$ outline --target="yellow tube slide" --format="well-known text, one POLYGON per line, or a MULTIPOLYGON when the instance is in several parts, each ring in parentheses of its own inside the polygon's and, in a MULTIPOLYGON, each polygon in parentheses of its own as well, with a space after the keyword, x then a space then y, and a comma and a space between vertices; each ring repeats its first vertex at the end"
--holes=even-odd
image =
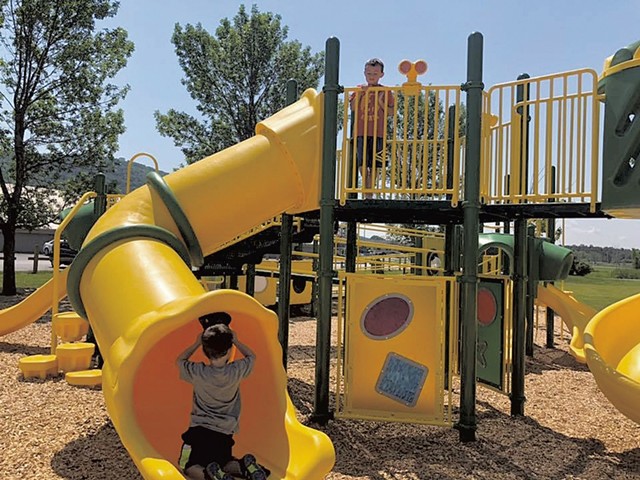
MULTIPOLYGON (((271 479, 322 479, 331 469, 335 459, 334 448, 326 435, 299 423, 286 389, 287 377, 282 365, 282 352, 277 339, 277 317, 253 299, 239 292, 224 290, 206 293, 178 253, 162 239, 139 236, 103 241, 107 233, 142 225, 154 225, 171 232, 188 243, 163 200, 153 189, 142 187, 124 198, 101 217, 89 234, 77 260, 87 252, 87 260, 73 263, 68 288, 73 303, 72 290, 77 291, 81 303, 76 310, 87 314, 105 361, 103 369, 103 390, 108 411, 123 443, 145 479, 183 479, 176 465, 181 443, 180 435, 188 426, 191 403, 191 386, 179 380, 174 362, 177 355, 192 342, 201 329, 196 317, 209 312, 224 310, 233 315, 232 325, 240 339, 256 351, 257 359, 253 373, 241 384, 243 406, 234 454, 239 455, 249 451, 273 471, 271 479)), ((165 181, 185 215, 204 255, 211 253, 228 240, 282 212, 294 213, 318 208, 318 196, 321 141, 322 97, 309 89, 299 101, 256 126, 256 136, 167 176, 165 181)))
MULTIPOLYGON (((50 309, 52 308, 53 294, 53 279, 51 279, 26 298, 17 304, 0 311, 0 337, 18 330, 36 321, 50 309)), ((58 288, 58 301, 62 300, 66 295, 66 283, 68 268, 61 272, 61 277, 58 288)))
POLYGON ((585 348, 587 363, 600 389, 618 410, 636 423, 640 424, 640 329, 638 319, 638 313, 640 309, 640 295, 636 295, 613 304, 600 312, 588 323, 585 332, 585 348))
POLYGON ((563 291, 548 283, 546 286, 540 285, 538 289, 538 300, 542 303, 550 307, 559 315, 570 330, 572 334, 570 346, 570 351, 575 358, 582 363, 586 363, 586 359, 584 349, 584 332, 587 324, 596 313, 597 311, 591 307, 580 302, 569 293, 563 291))

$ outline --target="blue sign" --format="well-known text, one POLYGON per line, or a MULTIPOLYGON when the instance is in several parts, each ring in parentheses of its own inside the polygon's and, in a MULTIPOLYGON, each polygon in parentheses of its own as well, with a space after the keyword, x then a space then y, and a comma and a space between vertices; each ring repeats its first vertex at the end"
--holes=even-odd
POLYGON ((425 381, 428 374, 428 368, 396 353, 390 352, 386 359, 376 385, 376 391, 381 394, 410 407, 415 406, 421 393, 425 381))

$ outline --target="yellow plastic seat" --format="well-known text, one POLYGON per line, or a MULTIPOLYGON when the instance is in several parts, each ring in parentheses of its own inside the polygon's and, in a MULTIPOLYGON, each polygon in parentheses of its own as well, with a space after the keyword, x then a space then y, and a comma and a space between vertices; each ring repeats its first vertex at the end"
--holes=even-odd
POLYGON ((71 372, 85 370, 89 369, 91 363, 91 359, 95 349, 95 345, 91 343, 81 342, 74 343, 64 343, 58 346, 56 350, 56 354, 58 359, 58 367, 61 372, 71 372))
POLYGON ((39 378, 44 379, 49 375, 54 376, 58 374, 58 361, 56 355, 41 355, 39 354, 21 358, 19 361, 19 367, 25 379, 26 378, 39 378))
POLYGON ((71 372, 67 372, 65 375, 65 379, 69 385, 90 387, 91 386, 98 386, 102 384, 102 369, 91 369, 89 370, 83 370, 71 372))
POLYGON ((89 327, 89 323, 75 312, 70 311, 58 313, 52 318, 52 327, 57 336, 61 338, 63 342, 74 342, 79 340, 88 333, 89 327))

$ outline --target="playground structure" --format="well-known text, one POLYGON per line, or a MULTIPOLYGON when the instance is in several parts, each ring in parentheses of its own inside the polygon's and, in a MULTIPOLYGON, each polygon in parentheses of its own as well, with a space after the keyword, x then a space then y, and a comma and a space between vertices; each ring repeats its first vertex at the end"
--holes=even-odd
MULTIPOLYGON (((321 421, 329 420, 329 354, 334 282, 340 281, 339 322, 344 356, 339 358, 336 413, 341 416, 452 425, 450 379, 460 374, 461 400, 457 427, 462 441, 475 439, 475 380, 510 394, 512 415, 524 415, 524 364, 533 299, 538 282, 558 280, 567 275, 571 253, 526 233, 529 218, 638 216, 636 156, 640 136, 635 116, 640 60, 637 46, 621 50, 609 62, 599 82, 595 71, 583 70, 536 78, 526 78, 482 90, 482 36, 474 33, 469 39, 469 72, 463 87, 422 86, 414 77, 401 87, 386 87, 403 100, 403 113, 393 112, 392 131, 385 139, 382 173, 370 190, 359 186, 352 156, 354 141, 347 134, 337 155, 338 41, 328 40, 325 94, 306 91, 300 100, 257 126, 255 137, 165 177, 151 174, 147 185, 106 206, 83 238, 83 248, 69 270, 10 312, 2 311, 3 325, 15 330, 38 318, 48 305, 44 298, 60 299, 66 289, 78 318, 88 318, 104 358, 102 383, 107 409, 124 444, 144 478, 183 478, 175 464, 190 405, 189 389, 179 381, 173 359, 198 332, 197 317, 212 310, 229 310, 240 336, 255 349, 261 360, 243 389, 244 405, 237 445, 240 451, 252 450, 273 472, 273 478, 321 478, 333 467, 334 449, 326 435, 299 424, 286 390, 286 313, 276 316, 247 295, 225 289, 207 292, 193 272, 206 269, 208 257, 281 214, 282 244, 279 271, 279 307, 287 308, 290 288, 292 215, 319 219, 315 417, 321 421), (431 267, 417 245, 405 272, 396 262, 380 261, 371 273, 358 268, 357 222, 444 225, 441 275, 425 275, 431 267), (344 271, 336 277, 335 219, 346 223, 344 271), (514 219, 514 235, 481 235, 479 222, 501 222, 508 229, 514 219), (605 104, 603 178, 598 179, 600 104, 605 104), (233 197, 234 208, 216 208, 215 219, 202 205, 222 205, 233 197), (466 92, 466 127, 461 135, 461 95, 466 92), (423 120, 428 127, 426 137, 415 134, 423 120), (462 239, 456 233, 456 225, 463 225, 462 239)), ((603 392, 621 412, 640 424, 637 407, 640 396, 640 339, 631 313, 640 301, 636 296, 594 315, 568 295, 548 285, 538 289, 539 300, 558 311, 573 332, 571 351, 577 359, 587 362, 603 392)))

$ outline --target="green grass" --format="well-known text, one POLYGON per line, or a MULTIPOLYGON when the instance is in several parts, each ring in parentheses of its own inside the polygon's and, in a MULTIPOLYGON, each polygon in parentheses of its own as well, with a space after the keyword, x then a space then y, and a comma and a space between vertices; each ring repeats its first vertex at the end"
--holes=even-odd
POLYGON ((597 271, 583 277, 579 277, 571 276, 563 282, 563 289, 572 291, 574 296, 580 301, 600 311, 607 306, 630 296, 640 293, 640 280, 632 280, 612 278, 601 271, 597 271))
MULTIPOLYGON (((596 309, 600 310, 613 303, 633 295, 640 293, 640 280, 617 279, 611 276, 616 267, 609 266, 598 266, 595 271, 584 277, 571 276, 561 284, 563 289, 570 291, 580 301, 596 309)), ((35 273, 21 272, 16 273, 17 288, 38 288, 52 277, 52 271, 35 273)), ((0 282, 3 275, 0 271, 0 282)), ((557 282, 558 286, 560 287, 560 282, 557 282)))
MULTIPOLYGON (((16 284, 17 288, 38 288, 52 278, 52 271, 46 272, 39 272, 35 274, 26 272, 16 272, 16 284)), ((2 281, 3 277, 2 273, 0 271, 0 282, 2 281)))

